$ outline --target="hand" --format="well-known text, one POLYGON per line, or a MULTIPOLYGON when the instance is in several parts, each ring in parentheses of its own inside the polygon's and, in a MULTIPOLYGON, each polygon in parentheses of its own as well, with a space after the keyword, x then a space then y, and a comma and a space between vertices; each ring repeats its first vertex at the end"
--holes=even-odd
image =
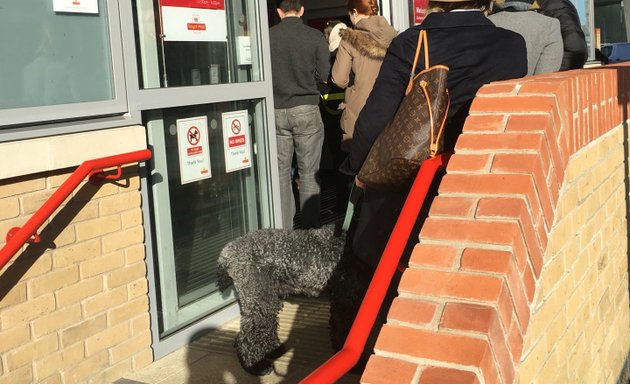
POLYGON ((355 176, 355 185, 360 188, 363 189, 364 189, 364 183, 358 179, 358 176, 355 176))

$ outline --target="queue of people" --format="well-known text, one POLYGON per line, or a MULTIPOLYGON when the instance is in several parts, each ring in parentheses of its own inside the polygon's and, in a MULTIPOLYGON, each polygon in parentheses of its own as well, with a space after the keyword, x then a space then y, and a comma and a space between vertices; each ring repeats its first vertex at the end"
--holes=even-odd
MULTIPOLYGON (((352 27, 338 24, 328 31, 327 39, 319 32, 302 24, 300 18, 305 10, 299 0, 281 0, 277 7, 282 21, 271 29, 271 43, 278 146, 278 158, 282 192, 283 226, 291 229, 294 211, 290 185, 291 157, 295 151, 300 182, 299 192, 302 214, 317 215, 316 210, 308 211, 308 199, 314 199, 319 191, 315 178, 318 168, 324 129, 316 107, 318 101, 317 83, 330 81, 345 90, 341 119, 342 141, 338 144, 348 154, 338 169, 363 190, 363 197, 356 208, 355 217, 347 234, 347 246, 354 275, 335 285, 336 295, 342 295, 346 292, 366 291, 408 193, 378 189, 364 184, 357 176, 372 145, 393 117, 405 93, 414 59, 416 45, 421 29, 427 32, 430 63, 449 67, 447 84, 450 95, 450 105, 445 126, 444 150, 452 150, 462 129, 475 94, 484 84, 548 72, 582 67, 586 60, 586 45, 575 10, 567 6, 568 0, 506 0, 499 8, 490 0, 431 0, 428 5, 428 14, 422 23, 399 33, 380 14, 376 0, 348 0, 347 9, 352 27)), ((331 325, 349 328, 352 323, 331 320, 331 325)), ((425 70, 422 57, 418 62, 416 73, 425 70)), ((312 226, 318 225, 315 215, 306 220, 312 226)), ((372 353, 368 344, 366 354, 372 353)))

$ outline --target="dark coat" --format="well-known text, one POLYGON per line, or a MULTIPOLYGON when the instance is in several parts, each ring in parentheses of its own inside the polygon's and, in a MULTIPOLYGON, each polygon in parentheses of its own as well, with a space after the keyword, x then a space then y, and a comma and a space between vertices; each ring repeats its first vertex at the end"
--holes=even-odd
MULTIPOLYGON (((445 149, 453 149, 456 138, 460 134, 474 96, 482 85, 495 81, 522 77, 527 74, 527 61, 525 40, 517 33, 497 27, 487 19, 483 13, 475 11, 434 13, 428 15, 422 24, 408 29, 393 40, 389 48, 374 86, 357 121, 350 154, 339 169, 344 173, 353 176, 357 174, 375 139, 394 115, 402 98, 407 85, 420 29, 427 29, 430 65, 442 64, 449 67, 448 84, 451 100, 451 105, 446 123, 445 149)), ((358 218, 351 229, 352 250, 357 258, 373 268, 376 266, 407 194, 373 190, 367 186, 358 214, 358 218)), ((421 56, 416 72, 424 69, 424 61, 421 56)))
POLYGON ((557 18, 560 22, 561 33, 563 40, 564 52, 560 71, 566 70, 582 68, 588 57, 588 49, 584 33, 581 26, 577 10, 570 0, 538 0, 541 9, 541 13, 547 16, 557 18))
POLYGON ((301 18, 290 16, 284 18, 280 23, 270 28, 270 45, 273 85, 274 105, 276 109, 284 109, 302 105, 318 105, 320 96, 319 95, 318 82, 326 82, 330 72, 330 67, 328 46, 326 40, 321 32, 304 24, 301 18))

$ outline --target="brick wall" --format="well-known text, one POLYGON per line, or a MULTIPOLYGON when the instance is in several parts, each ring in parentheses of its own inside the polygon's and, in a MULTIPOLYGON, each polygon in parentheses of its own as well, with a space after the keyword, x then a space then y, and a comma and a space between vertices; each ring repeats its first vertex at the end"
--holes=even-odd
POLYGON ((628 93, 630 89, 630 65, 550 74, 483 86, 476 98, 429 215, 398 289, 400 295, 394 302, 361 381, 365 383, 615 383, 626 370, 630 341, 630 312, 628 296, 627 147, 628 93))
MULTIPOLYGON (((143 229, 137 165, 123 168, 123 178, 115 182, 108 182, 99 187, 87 183, 76 189, 74 194, 39 231, 43 243, 26 246, 0 273, 0 383, 111 383, 126 373, 147 365, 152 361, 143 229)), ((0 248, 4 245, 4 238, 10 227, 21 226, 68 177, 73 169, 66 169, 0 180, 0 248)))

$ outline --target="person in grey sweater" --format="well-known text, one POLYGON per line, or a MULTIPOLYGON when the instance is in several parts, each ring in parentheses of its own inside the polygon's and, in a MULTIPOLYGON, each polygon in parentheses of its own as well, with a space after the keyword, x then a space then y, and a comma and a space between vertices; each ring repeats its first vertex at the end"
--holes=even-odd
POLYGON ((527 50, 528 70, 527 75, 532 75, 558 71, 561 66, 563 55, 563 42, 560 27, 560 23, 557 19, 543 15, 531 10, 533 0, 506 0, 501 11, 492 14, 488 17, 496 26, 516 32, 522 36, 525 40, 527 50))
POLYGON ((277 148, 283 228, 292 228, 296 209, 291 184, 291 168, 294 151, 296 156, 299 179, 299 197, 303 228, 315 228, 319 226, 320 190, 318 175, 324 136, 324 127, 318 106, 319 100, 318 82, 325 83, 329 76, 330 68, 328 45, 322 33, 315 29, 307 26, 301 20, 304 8, 299 0, 283 0, 278 2, 277 11, 282 21, 270 29, 270 41, 275 112, 277 148))

